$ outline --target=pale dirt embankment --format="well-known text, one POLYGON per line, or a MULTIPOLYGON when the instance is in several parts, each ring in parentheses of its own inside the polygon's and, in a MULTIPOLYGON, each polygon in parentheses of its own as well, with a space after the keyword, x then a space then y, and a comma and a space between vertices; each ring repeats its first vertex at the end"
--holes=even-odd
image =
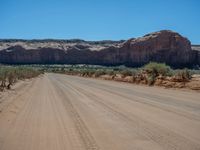
POLYGON ((93 150, 172 150, 200 150, 200 93, 193 91, 185 91, 142 86, 110 81, 108 81, 57 74, 46 74, 37 78, 24 82, 19 83, 8 95, 5 92, 0 99, 0 150, 93 150))

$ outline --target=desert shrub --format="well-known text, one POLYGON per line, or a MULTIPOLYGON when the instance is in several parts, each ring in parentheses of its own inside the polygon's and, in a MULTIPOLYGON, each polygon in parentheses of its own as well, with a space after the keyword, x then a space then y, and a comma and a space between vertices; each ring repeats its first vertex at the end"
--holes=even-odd
POLYGON ((133 82, 136 82, 134 81, 139 80, 139 76, 140 77, 142 73, 141 70, 137 69, 133 69, 132 72, 133 82))
POLYGON ((147 78, 147 81, 148 85, 151 85, 149 86, 153 85, 156 79, 156 76, 152 74, 151 76, 150 74, 147 78))
POLYGON ((194 70, 189 70, 190 74, 192 75, 196 74, 200 74, 200 70, 198 70, 192 69, 194 70))
POLYGON ((142 70, 137 68, 133 69, 131 69, 131 74, 134 78, 135 77, 139 74, 140 74, 142 70))
POLYGON ((163 63, 150 62, 150 63, 144 66, 143 68, 146 73, 147 71, 148 76, 147 79, 148 85, 153 85, 156 79, 156 77, 160 75, 165 76, 169 76, 171 73, 171 68, 165 64, 163 63))
POLYGON ((42 73, 42 72, 33 68, 29 67, 22 67, 24 66, 20 67, 6 66, 0 66, 0 89, 2 90, 7 87, 9 89, 10 89, 12 84, 18 80, 24 80, 22 79, 32 78, 37 76, 42 73))
POLYGON ((109 70, 105 73, 111 76, 115 76, 116 74, 116 72, 112 70, 109 70))
POLYGON ((15 70, 10 70, 7 74, 7 81, 8 79, 7 89, 10 89, 10 86, 16 81, 16 77, 15 70))
POLYGON ((40 74, 42 73, 40 71, 33 68, 27 67, 16 67, 12 69, 14 69, 14 75, 15 75, 17 79, 27 79, 35 77, 39 75, 40 74))
POLYGON ((98 77, 102 75, 105 75, 107 73, 103 70, 97 70, 97 72, 96 70, 94 74, 96 78, 97 77, 98 77))
POLYGON ((131 71, 127 69, 125 70, 124 70, 120 72, 123 76, 124 77, 128 76, 132 76, 133 75, 132 71, 131 71))
POLYGON ((189 70, 188 69, 185 69, 181 70, 177 70, 176 74, 175 75, 176 77, 181 79, 183 81, 187 81, 191 79, 191 74, 189 70))
POLYGON ((0 67, 0 83, 1 81, 0 86, 0 87, 2 91, 6 86, 6 77, 7 71, 4 67, 0 67))
POLYGON ((95 70, 89 70, 88 75, 90 77, 91 77, 95 74, 95 70))
POLYGON ((151 74, 155 75, 156 76, 160 75, 165 76, 169 74, 171 70, 171 68, 170 67, 163 63, 150 62, 150 63, 144 66, 144 70, 151 74))
POLYGON ((86 69, 82 70, 79 70, 79 71, 82 76, 86 76, 90 77, 96 72, 94 70, 86 69))

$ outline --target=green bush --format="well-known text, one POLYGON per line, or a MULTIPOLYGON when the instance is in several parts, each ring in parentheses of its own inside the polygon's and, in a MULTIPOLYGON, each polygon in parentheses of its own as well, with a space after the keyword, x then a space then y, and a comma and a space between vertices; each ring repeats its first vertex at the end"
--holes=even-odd
POLYGON ((187 81, 191 79, 191 74, 189 70, 188 69, 184 69, 182 70, 178 70, 175 75, 177 77, 184 81, 187 81))
POLYGON ((98 77, 102 75, 105 75, 107 73, 103 70, 97 70, 97 72, 96 70, 94 74, 96 78, 97 77, 98 77))
POLYGON ((150 85, 150 86, 154 84, 156 77, 152 75, 150 77, 149 75, 147 79, 148 85, 150 85))
POLYGON ((150 62, 150 63, 144 66, 144 70, 151 74, 153 74, 153 76, 157 76, 159 75, 166 76, 170 73, 171 69, 170 67, 163 63, 150 62))
POLYGON ((132 76, 133 75, 132 71, 131 71, 127 69, 125 70, 124 70, 120 72, 123 76, 124 77, 128 76, 132 76))
POLYGON ((171 68, 165 64, 163 63, 150 62, 149 64, 148 64, 143 67, 145 71, 146 73, 147 71, 148 77, 147 76, 148 85, 153 85, 156 79, 156 77, 158 77, 160 75, 165 76, 169 76, 171 73, 171 68))

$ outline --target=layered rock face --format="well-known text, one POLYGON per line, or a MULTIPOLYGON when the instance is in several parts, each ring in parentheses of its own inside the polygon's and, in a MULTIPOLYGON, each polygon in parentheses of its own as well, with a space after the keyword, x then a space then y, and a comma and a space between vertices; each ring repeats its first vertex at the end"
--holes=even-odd
POLYGON ((161 62, 163 62, 171 66, 175 66, 179 67, 190 66, 196 63, 196 59, 197 52, 193 51, 192 52, 190 41, 177 33, 170 31, 165 30, 163 31, 157 32, 145 35, 144 37, 132 40, 128 40, 123 46, 120 51, 125 51, 124 54, 128 54, 128 59, 130 64, 134 64, 139 65, 147 63, 150 61, 161 62))
POLYGON ((197 51, 198 51, 198 53, 196 57, 197 62, 198 60, 198 64, 200 67, 200 45, 192 45, 192 50, 197 51))
POLYGON ((190 41, 179 34, 178 33, 166 30, 162 30, 164 31, 155 32, 136 39, 132 39, 125 41, 101 41, 95 42, 79 40, 34 40, 30 41, 22 40, 0 40, 0 63, 15 64, 82 64, 110 65, 113 65, 141 66, 151 61, 162 62, 174 67, 191 67, 195 65, 200 65, 200 58, 200 54, 198 50, 192 50, 191 47, 190 41))

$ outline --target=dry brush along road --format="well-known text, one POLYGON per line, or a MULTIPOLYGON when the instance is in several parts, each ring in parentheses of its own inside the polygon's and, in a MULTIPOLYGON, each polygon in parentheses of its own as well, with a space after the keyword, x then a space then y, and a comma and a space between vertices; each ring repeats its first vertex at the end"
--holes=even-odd
POLYGON ((65 75, 49 73, 34 79, 20 83, 8 94, 4 94, 0 99, 0 150, 200 150, 200 92, 166 89, 155 87, 148 87, 110 81, 97 80, 65 75))

